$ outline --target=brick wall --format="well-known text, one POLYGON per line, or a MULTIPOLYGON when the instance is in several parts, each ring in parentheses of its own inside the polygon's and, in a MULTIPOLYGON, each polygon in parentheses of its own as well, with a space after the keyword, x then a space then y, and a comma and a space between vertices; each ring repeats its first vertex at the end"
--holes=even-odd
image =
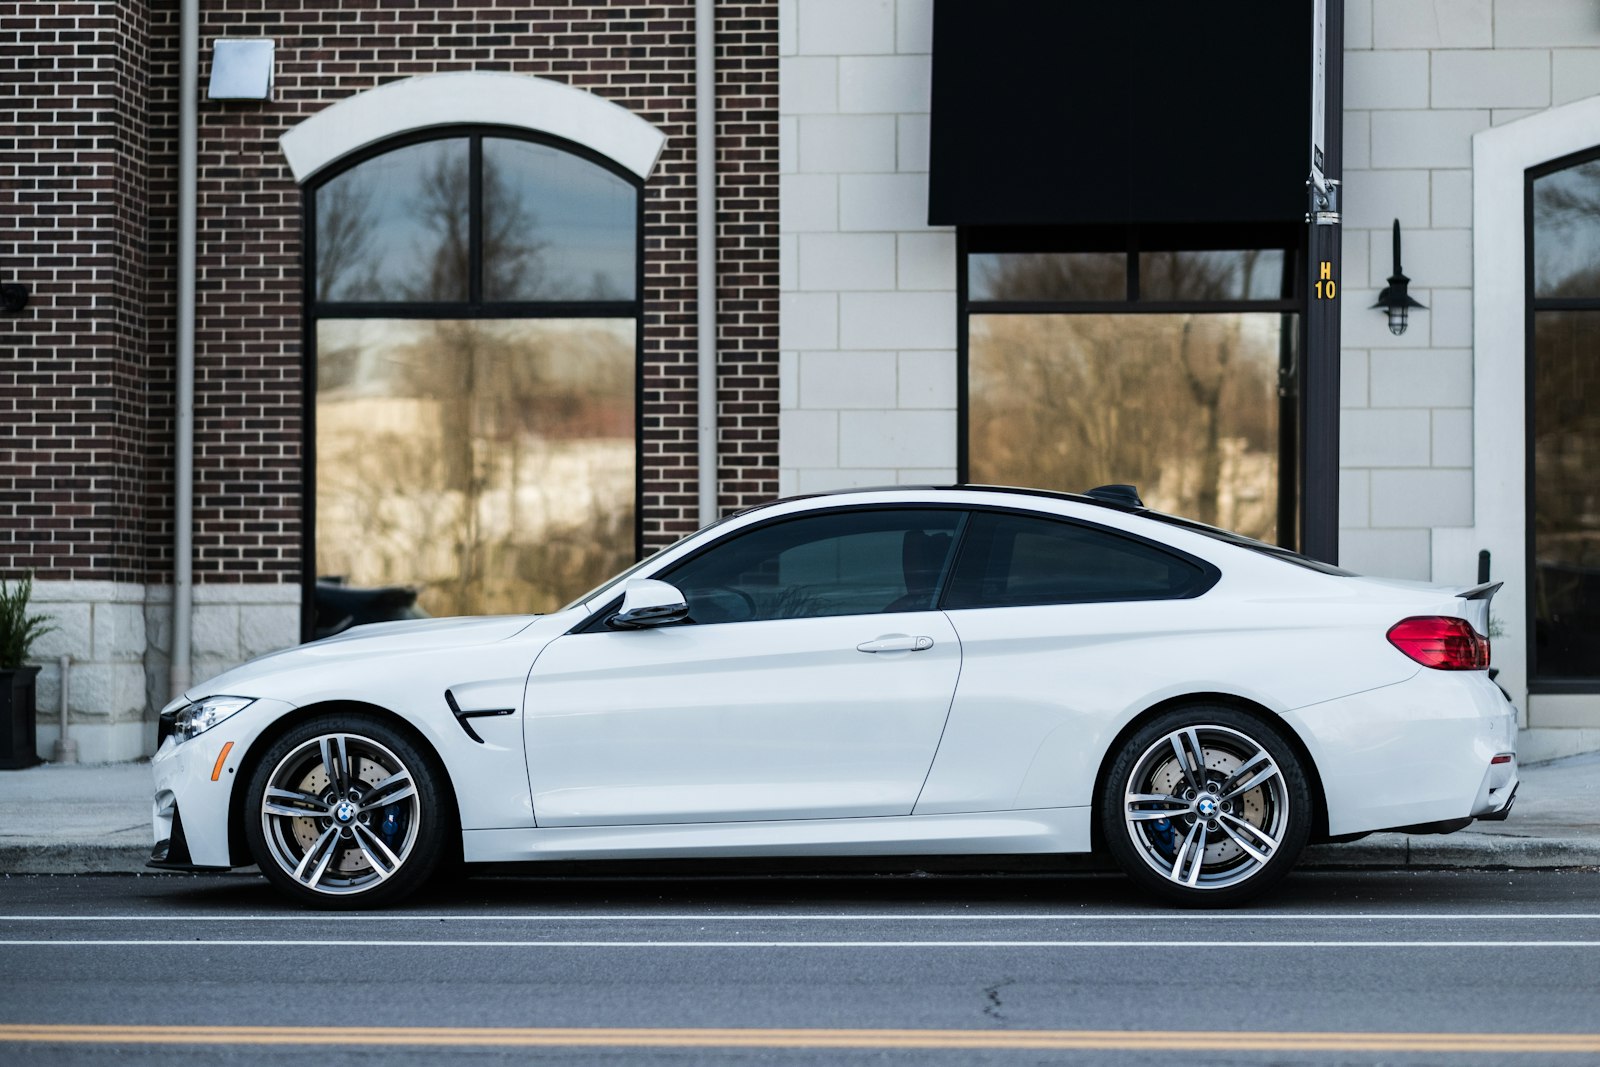
MULTIPOLYGON (((513 71, 570 83, 619 103, 664 130, 668 145, 645 190, 644 524, 647 545, 669 541, 696 526, 693 5, 379 0, 359 6, 243 0, 202 7, 196 411, 196 581, 294 583, 301 571, 302 445, 301 196, 277 146, 283 132, 329 103, 398 78, 447 70, 513 71), (204 101, 210 40, 223 35, 273 37, 278 57, 274 100, 263 104, 204 101)), ((176 5, 108 1, 10 5, 0 16, 0 78, 9 94, 0 182, 9 202, 0 275, 30 284, 34 306, 0 326, 0 573, 33 567, 43 579, 170 581, 176 260, 178 27, 176 5)), ((718 4, 719 301, 721 504, 730 508, 771 497, 777 488, 777 4, 718 4)))
POLYGON ((69 4, 9 3, 0 13, 0 279, 30 288, 31 306, 21 314, 0 318, 0 573, 31 568, 43 579, 78 577, 118 581, 136 577, 142 568, 141 488, 144 436, 146 210, 143 200, 147 176, 145 71, 148 61, 148 27, 143 6, 106 1, 69 4))

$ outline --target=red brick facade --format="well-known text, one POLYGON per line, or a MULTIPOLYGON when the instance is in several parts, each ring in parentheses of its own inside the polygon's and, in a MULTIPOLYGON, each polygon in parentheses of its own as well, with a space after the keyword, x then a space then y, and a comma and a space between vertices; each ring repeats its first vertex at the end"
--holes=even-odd
MULTIPOLYGON (((696 526, 694 29, 692 4, 577 4, 540 0, 458 6, 445 0, 381 0, 337 6, 302 0, 202 2, 196 406, 196 581, 294 582, 301 576, 303 491, 302 198, 277 143, 281 134, 326 105, 399 78, 444 71, 509 71, 567 82, 624 106, 664 132, 667 146, 645 187, 643 513, 646 546, 668 542, 696 526), (221 36, 270 36, 278 45, 274 98, 265 104, 205 101, 211 40, 221 36)), ((178 22, 175 5, 92 0, 82 3, 19 3, 0 13, 0 76, 10 97, 0 131, 0 189, 7 204, 0 278, 30 287, 31 307, 0 322, 0 574, 33 568, 41 579, 170 580, 176 275, 178 22)), ((771 497, 777 490, 777 4, 717 4, 720 503, 729 509, 771 497)))

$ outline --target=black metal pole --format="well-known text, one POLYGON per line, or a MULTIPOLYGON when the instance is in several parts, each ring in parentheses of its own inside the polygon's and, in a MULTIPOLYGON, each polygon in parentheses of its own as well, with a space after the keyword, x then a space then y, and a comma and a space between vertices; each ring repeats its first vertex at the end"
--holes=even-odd
MULTIPOLYGON (((1342 293, 1340 247, 1343 233, 1338 214, 1343 202, 1335 199, 1332 212, 1308 211, 1308 276, 1302 387, 1303 437, 1303 536, 1300 548, 1306 555, 1332 563, 1337 562, 1339 515, 1340 311, 1342 293)), ((1323 175, 1336 183, 1342 176, 1342 132, 1343 0, 1326 0, 1323 175)))

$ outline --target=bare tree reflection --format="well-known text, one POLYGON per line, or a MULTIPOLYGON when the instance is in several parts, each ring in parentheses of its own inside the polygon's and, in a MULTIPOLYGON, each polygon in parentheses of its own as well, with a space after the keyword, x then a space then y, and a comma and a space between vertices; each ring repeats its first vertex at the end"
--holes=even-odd
POLYGON ((318 192, 316 198, 316 296, 319 301, 374 299, 382 292, 373 240, 376 221, 371 187, 354 174, 332 181, 318 192))
MULTIPOLYGON (((318 413, 318 570, 348 575, 356 585, 407 584, 421 587, 420 604, 432 614, 473 614, 550 610, 623 567, 632 559, 634 461, 632 401, 633 323, 628 321, 463 320, 415 323, 387 320, 370 342, 384 357, 363 362, 381 369, 356 389, 322 395, 318 413)), ((338 333, 347 323, 323 323, 323 332, 338 333)))
MULTIPOLYGON (((317 570, 363 586, 399 584, 419 587, 419 605, 434 615, 545 611, 557 606, 625 566, 634 556, 634 400, 635 326, 633 320, 449 319, 321 319, 317 327, 317 570)), ((336 178, 317 192, 318 299, 454 303, 469 298, 475 250, 480 256, 485 299, 578 299, 580 295, 549 266, 533 195, 516 173, 485 151, 479 176, 484 208, 474 248, 470 152, 459 139, 396 150, 336 178)))
MULTIPOLYGON (((1153 506, 1272 540, 1277 526, 1277 386, 1281 316, 1275 313, 1219 314, 997 314, 972 316, 969 357, 969 469, 974 481, 1032 485, 1076 491, 1107 482, 1134 482, 1153 506)), ((1191 293, 1249 285, 1249 279, 1208 277, 1202 261, 1173 262, 1173 282, 1191 293)), ((1016 278, 1014 293, 1036 292, 1061 280, 1016 278)), ((1108 287, 1107 279, 1078 279, 1092 289, 1108 287)), ((1052 273, 1075 268, 1041 258, 1052 273)))

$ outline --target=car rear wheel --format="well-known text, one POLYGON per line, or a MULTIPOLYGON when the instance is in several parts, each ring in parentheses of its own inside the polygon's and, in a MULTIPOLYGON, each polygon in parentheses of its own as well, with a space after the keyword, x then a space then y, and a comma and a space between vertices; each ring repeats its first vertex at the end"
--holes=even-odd
POLYGON ((436 870, 447 851, 448 809, 442 794, 442 778, 410 739, 377 717, 353 714, 318 717, 296 727, 268 748, 251 777, 246 808, 246 836, 254 859, 269 881, 298 901, 324 907, 360 907, 395 902, 419 888, 436 870))
POLYGON ((1172 902, 1190 906, 1229 906, 1252 898, 1285 876, 1308 839, 1312 816, 1310 789, 1298 758, 1278 731, 1248 714, 1224 706, 1197 706, 1171 711, 1148 724, 1127 741, 1113 763, 1098 805, 1103 838, 1124 872, 1144 889, 1172 902))

